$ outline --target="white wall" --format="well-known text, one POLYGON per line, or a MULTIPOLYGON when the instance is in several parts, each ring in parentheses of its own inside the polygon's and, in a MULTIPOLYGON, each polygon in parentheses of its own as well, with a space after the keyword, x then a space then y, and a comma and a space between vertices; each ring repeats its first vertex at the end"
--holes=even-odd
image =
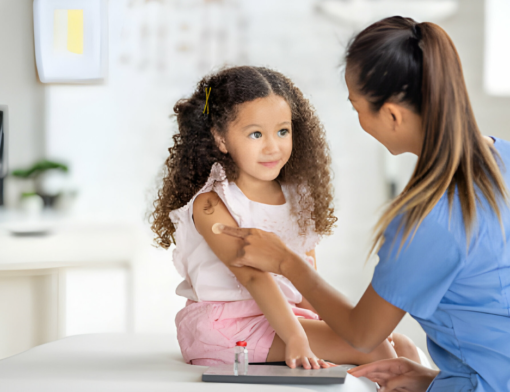
MULTIPOLYGON (((474 1, 462 0, 458 15, 442 24, 443 28, 450 34, 458 50, 462 63, 467 87, 478 124, 483 134, 497 136, 510 141, 510 109, 510 97, 491 96, 484 88, 484 78, 485 66, 484 62, 485 46, 485 36, 487 19, 485 17, 485 1, 478 0, 474 1)), ((508 43, 499 50, 508 51, 508 43)))
POLYGON ((508 50, 510 38, 510 24, 508 19, 510 14, 510 2, 503 0, 485 0, 485 20, 484 81, 485 91, 489 94, 497 96, 510 96, 510 75, 508 71, 510 67, 510 51, 508 50))

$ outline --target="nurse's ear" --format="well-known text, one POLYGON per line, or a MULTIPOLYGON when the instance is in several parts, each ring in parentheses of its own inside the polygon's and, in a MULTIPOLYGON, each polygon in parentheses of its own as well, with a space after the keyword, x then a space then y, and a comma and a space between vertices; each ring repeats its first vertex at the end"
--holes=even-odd
POLYGON ((403 122, 404 116, 403 110, 406 110, 403 106, 391 102, 387 102, 382 105, 380 112, 381 116, 382 114, 382 118, 392 131, 396 131, 401 126, 403 122))
POLYGON ((385 129, 389 131, 389 138, 388 143, 391 143, 393 154, 400 154, 404 152, 413 152, 416 156, 420 154, 422 147, 424 134, 423 129, 421 115, 417 113, 406 105, 392 102, 386 102, 380 109, 379 115, 385 125, 385 129))

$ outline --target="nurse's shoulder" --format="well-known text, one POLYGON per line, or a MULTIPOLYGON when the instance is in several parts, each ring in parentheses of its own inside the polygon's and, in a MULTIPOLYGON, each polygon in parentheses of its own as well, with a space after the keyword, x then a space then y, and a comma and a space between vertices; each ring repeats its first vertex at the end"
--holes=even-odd
POLYGON ((510 161, 510 142, 506 140, 494 137, 490 137, 494 140, 493 146, 497 153, 496 158, 499 167, 508 187, 510 180, 510 173, 509 169, 510 161))
MULTIPOLYGON (((421 235, 425 235, 426 239, 431 234, 444 231, 452 233, 456 242, 462 241, 463 237, 458 232, 463 232, 464 225, 459 223, 457 218, 460 211, 460 204, 458 201, 458 194, 454 195, 453 203, 450 205, 447 194, 445 193, 425 218, 422 220, 417 229, 415 228, 411 229, 411 233, 404 242, 408 245, 416 240, 420 241, 421 235)), ((385 232, 385 243, 390 239, 400 241, 404 232, 404 214, 400 214, 389 224, 385 232)), ((462 223, 462 217, 459 222, 462 223)))

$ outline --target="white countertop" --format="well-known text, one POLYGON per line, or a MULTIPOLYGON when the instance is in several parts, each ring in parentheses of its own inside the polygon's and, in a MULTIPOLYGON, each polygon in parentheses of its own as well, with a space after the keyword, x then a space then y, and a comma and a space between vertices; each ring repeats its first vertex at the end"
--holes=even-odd
POLYGON ((109 392, 145 392, 170 391, 187 392, 204 391, 227 392, 241 391, 294 392, 311 391, 334 392, 376 392, 375 384, 365 379, 357 379, 348 375, 344 385, 327 385, 285 386, 238 384, 201 383, 201 376, 206 367, 186 365, 181 356, 176 337, 171 335, 92 334, 69 337, 33 348, 23 353, 0 361, 0 391, 5 392, 70 392, 94 391, 109 392))
POLYGON ((21 219, 16 216, 4 214, 0 214, 0 270, 16 270, 53 268, 74 266, 86 264, 123 263, 130 261, 135 253, 138 239, 137 232, 138 228, 134 224, 123 223, 78 221, 59 217, 48 217, 36 220, 21 219), (31 231, 41 231, 42 235, 14 235, 13 232, 31 231))

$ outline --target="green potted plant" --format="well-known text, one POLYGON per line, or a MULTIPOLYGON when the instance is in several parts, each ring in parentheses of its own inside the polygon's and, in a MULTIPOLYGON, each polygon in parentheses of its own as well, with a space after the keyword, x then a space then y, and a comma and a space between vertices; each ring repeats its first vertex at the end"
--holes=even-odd
POLYGON ((20 196, 23 198, 30 197, 36 195, 40 196, 42 198, 45 207, 52 207, 60 194, 59 192, 50 193, 44 185, 44 177, 51 171, 59 171, 65 173, 69 171, 68 166, 62 163, 46 160, 42 160, 37 162, 27 169, 19 169, 11 171, 11 176, 21 179, 24 179, 33 181, 33 192, 25 192, 20 196))

